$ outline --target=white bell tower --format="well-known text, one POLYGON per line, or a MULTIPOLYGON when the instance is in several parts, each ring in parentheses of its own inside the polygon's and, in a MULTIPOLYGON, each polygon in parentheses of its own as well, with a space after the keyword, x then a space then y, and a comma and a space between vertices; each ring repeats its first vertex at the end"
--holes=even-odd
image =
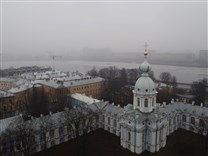
POLYGON ((147 46, 149 45, 145 44, 144 57, 144 62, 140 65, 139 69, 142 73, 142 75, 136 82, 135 87, 133 91, 133 107, 134 109, 138 109, 142 112, 147 113, 153 111, 156 107, 156 98, 157 92, 155 88, 155 85, 153 81, 149 76, 149 74, 148 74, 151 69, 151 67, 149 63, 147 61, 147 54, 148 56, 147 46))

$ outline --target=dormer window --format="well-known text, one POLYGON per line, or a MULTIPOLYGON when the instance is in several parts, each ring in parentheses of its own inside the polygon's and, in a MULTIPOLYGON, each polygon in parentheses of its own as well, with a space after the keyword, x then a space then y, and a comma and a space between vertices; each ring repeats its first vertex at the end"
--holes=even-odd
POLYGON ((148 107, 148 99, 145 99, 144 103, 144 107, 148 107))

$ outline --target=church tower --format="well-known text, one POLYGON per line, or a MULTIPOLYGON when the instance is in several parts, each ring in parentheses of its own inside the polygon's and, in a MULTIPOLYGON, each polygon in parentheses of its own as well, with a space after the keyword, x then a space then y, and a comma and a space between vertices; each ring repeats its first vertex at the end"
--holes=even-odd
POLYGON ((153 111, 156 107, 156 98, 157 92, 155 88, 155 85, 152 79, 150 78, 148 73, 150 72, 151 68, 150 64, 147 61, 148 50, 147 49, 147 44, 145 44, 144 57, 144 62, 140 65, 139 69, 142 73, 141 77, 137 80, 133 91, 133 109, 137 109, 141 111, 141 112, 148 113, 153 111))

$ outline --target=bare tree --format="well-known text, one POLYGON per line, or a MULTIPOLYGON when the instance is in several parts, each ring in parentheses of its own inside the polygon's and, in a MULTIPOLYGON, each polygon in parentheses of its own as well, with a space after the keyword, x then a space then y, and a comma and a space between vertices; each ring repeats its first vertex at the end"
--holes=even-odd
POLYGON ((11 151, 11 155, 18 152, 19 153, 22 155, 28 156, 29 155, 32 153, 33 146, 35 145, 35 132, 33 122, 30 120, 26 121, 20 116, 17 118, 12 122, 11 123, 3 134, 3 137, 7 139, 5 140, 9 140, 13 142, 13 146, 11 151))
POLYGON ((43 146, 44 147, 40 147, 45 151, 47 148, 47 143, 49 140, 50 139, 46 136, 47 132, 49 132, 51 129, 53 125, 53 121, 50 115, 45 115, 47 116, 42 116, 39 118, 38 119, 39 129, 40 127, 39 131, 40 129, 40 141, 43 146))
POLYGON ((197 82, 193 82, 193 84, 191 86, 191 92, 194 96, 194 99, 198 105, 201 103, 205 103, 205 99, 208 93, 207 94, 207 90, 206 88, 208 84, 207 79, 204 78, 204 79, 197 82))
POLYGON ((133 85, 134 85, 136 81, 140 75, 139 74, 139 70, 137 69, 128 69, 129 83, 133 85))
POLYGON ((177 85, 177 80, 175 76, 172 76, 170 81, 172 82, 170 82, 173 87, 176 87, 177 85))
POLYGON ((83 154, 84 156, 86 143, 87 139, 87 135, 85 135, 96 127, 96 124, 97 114, 90 110, 89 108, 85 107, 74 107, 73 109, 67 110, 64 111, 63 116, 65 120, 65 125, 66 125, 73 136, 77 137, 81 135, 82 135, 81 153, 82 156, 83 154))
POLYGON ((87 72, 87 74, 93 77, 94 77, 98 76, 98 72, 94 66, 90 71, 87 72))
POLYGON ((171 80, 171 74, 168 72, 162 72, 160 75, 160 79, 162 82, 169 83, 171 80))
POLYGON ((92 112, 89 108, 83 107, 75 107, 72 109, 66 109, 63 113, 63 117, 65 120, 65 124, 71 131, 73 136, 74 135, 76 137, 80 136, 82 134, 89 132, 95 125, 94 121, 93 123, 93 118, 97 117, 96 116, 96 114, 92 112))
POLYGON ((198 133, 201 134, 202 138, 203 153, 204 156, 207 156, 208 154, 208 117, 204 118, 203 118, 199 124, 200 124, 198 129, 198 133))

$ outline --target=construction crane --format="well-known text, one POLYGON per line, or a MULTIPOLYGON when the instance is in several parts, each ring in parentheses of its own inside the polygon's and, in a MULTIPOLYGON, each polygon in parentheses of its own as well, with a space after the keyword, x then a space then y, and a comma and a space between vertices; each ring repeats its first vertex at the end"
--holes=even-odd
POLYGON ((59 56, 53 55, 49 57, 53 58, 52 59, 53 63, 53 68, 55 71, 55 60, 58 58, 62 58, 62 56, 59 56))

